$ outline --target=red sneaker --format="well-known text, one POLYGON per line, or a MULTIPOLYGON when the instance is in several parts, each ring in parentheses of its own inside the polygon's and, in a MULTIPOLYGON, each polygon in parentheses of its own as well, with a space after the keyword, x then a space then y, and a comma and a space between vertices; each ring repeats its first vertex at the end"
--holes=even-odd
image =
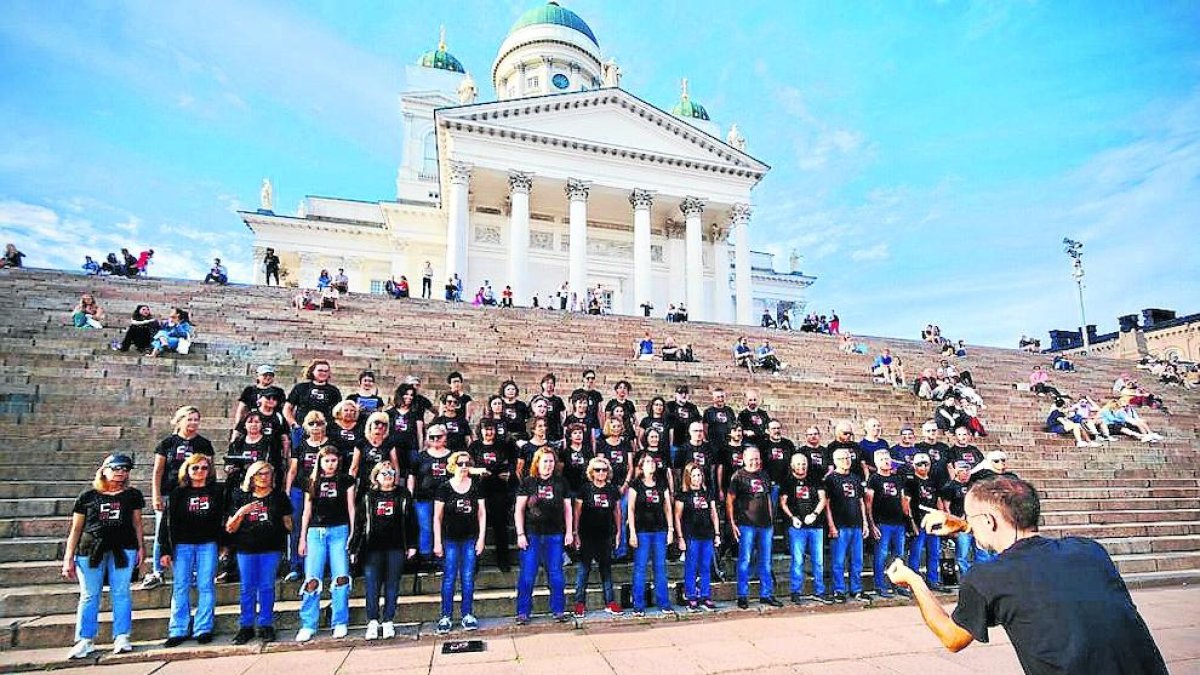
POLYGON ((574 606, 574 615, 577 617, 583 617, 586 613, 586 608, 585 603, 577 602, 574 606))
POLYGON ((607 612, 612 615, 622 615, 623 611, 619 604, 614 601, 609 603, 606 607, 607 612))

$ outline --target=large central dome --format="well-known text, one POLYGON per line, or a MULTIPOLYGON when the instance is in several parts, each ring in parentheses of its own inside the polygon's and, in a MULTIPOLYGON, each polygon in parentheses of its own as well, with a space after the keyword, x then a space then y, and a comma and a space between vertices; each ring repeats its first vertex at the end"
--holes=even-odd
POLYGON ((544 6, 531 9, 522 14, 510 28, 509 35, 527 26, 542 24, 558 25, 573 29, 587 36, 592 42, 598 46, 598 42, 593 32, 584 20, 571 10, 562 7, 556 2, 552 0, 544 6))

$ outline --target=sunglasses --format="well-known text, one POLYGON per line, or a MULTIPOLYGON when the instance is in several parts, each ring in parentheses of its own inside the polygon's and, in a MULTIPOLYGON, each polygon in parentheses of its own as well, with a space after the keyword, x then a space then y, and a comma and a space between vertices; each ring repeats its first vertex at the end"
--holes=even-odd
POLYGON ((324 421, 314 421, 312 422, 307 423, 307 426, 316 427, 322 427, 327 425, 324 421))
POLYGON ((463 463, 459 463, 458 466, 460 468, 471 468, 473 467, 473 463, 469 462, 465 462, 463 463))
POLYGON ((123 472, 128 473, 132 470, 130 467, 122 466, 109 466, 109 470, 113 472, 123 472))
POLYGON ((380 426, 384 427, 388 426, 388 422, 384 421, 376 421, 371 423, 372 426, 380 426))
POLYGON ((928 466, 931 464, 928 462, 919 462, 915 463, 915 466, 928 466))
POLYGON ((210 470, 210 467, 207 465, 201 465, 197 464, 199 465, 194 465, 189 467, 189 471, 202 472, 206 472, 210 470))
POLYGON ((395 477, 397 474, 397 472, 393 470, 387 470, 379 472, 378 476, 383 477, 395 477))

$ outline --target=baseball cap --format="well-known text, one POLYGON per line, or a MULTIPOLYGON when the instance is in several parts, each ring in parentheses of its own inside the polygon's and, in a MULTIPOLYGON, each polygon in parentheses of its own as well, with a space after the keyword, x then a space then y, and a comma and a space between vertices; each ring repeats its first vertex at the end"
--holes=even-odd
POLYGON ((972 467, 969 462, 964 461, 960 461, 956 461, 954 465, 956 469, 968 469, 972 467))
POLYGON ((937 425, 933 422, 927 422, 922 425, 922 431, 933 431, 937 430, 937 425))
POLYGON ((132 469, 134 465, 133 459, 128 455, 120 453, 114 453, 106 457, 102 464, 102 468, 119 468, 132 469))
POLYGON ((414 375, 410 375, 405 378, 405 384, 420 384, 420 378, 414 375))
POLYGON ((912 460, 914 464, 925 463, 929 463, 930 459, 929 455, 925 453, 918 453, 913 456, 912 460))
POLYGON ((258 367, 256 371, 258 375, 275 374, 275 370, 272 365, 263 364, 258 367))
POLYGON ((986 454, 986 458, 990 461, 1006 461, 1007 457, 1005 453, 1001 451, 992 451, 986 454))

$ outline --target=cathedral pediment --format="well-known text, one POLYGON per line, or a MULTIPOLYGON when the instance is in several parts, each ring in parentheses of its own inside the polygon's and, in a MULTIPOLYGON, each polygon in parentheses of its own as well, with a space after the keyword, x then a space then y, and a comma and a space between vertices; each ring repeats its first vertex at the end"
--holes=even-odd
POLYGON ((737 173, 760 178, 769 168, 766 164, 623 90, 610 88, 439 109, 435 114, 440 126, 461 131, 503 136, 534 143, 653 161, 661 161, 737 173))

